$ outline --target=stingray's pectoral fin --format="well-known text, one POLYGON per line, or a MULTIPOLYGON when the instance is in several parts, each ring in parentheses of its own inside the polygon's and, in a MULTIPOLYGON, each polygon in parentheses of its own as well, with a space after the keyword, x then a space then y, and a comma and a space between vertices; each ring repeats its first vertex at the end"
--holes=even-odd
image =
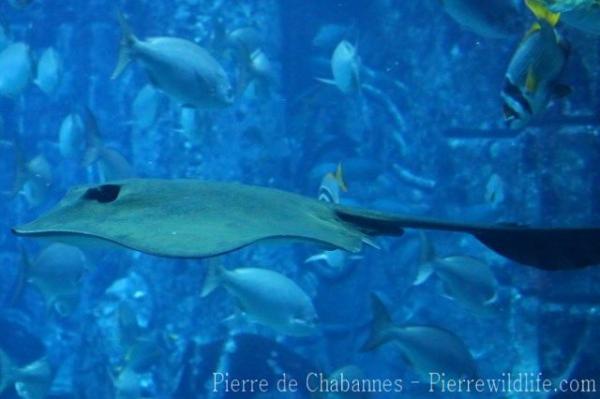
POLYGON ((600 264, 600 228, 536 228, 501 226, 493 227, 491 226, 470 231, 480 242, 501 255, 520 263, 546 270, 565 270, 581 268, 593 265, 600 264))

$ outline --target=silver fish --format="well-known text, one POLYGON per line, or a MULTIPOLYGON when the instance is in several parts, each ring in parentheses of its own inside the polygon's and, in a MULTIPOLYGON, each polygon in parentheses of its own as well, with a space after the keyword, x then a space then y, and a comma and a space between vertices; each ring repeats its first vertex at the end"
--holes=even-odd
POLYGON ((119 13, 119 20, 123 33, 118 63, 112 75, 113 79, 117 78, 134 58, 141 63, 153 85, 184 105, 199 108, 222 107, 227 106, 233 103, 233 91, 227 75, 221 65, 203 48, 191 41, 173 37, 158 37, 140 40, 134 36, 123 16, 119 13))
POLYGON ((44 92, 49 95, 53 94, 55 92, 61 81, 63 68, 60 56, 56 50, 52 48, 47 48, 42 54, 37 66, 37 74, 34 83, 44 92))
POLYGON ((359 90, 361 85, 360 80, 361 61, 356 48, 345 39, 338 44, 333 53, 331 59, 331 68, 333 76, 333 80, 327 79, 318 79, 319 81, 334 85, 344 94, 350 94, 359 90))
POLYGON ((52 169, 46 158, 42 155, 38 155, 25 163, 23 160, 19 160, 17 182, 17 190, 26 200, 30 207, 36 207, 42 204, 46 199, 49 188, 52 182, 52 169))
POLYGON ((294 281, 279 273, 265 269, 253 268, 241 268, 229 271, 219 266, 212 265, 205 280, 202 296, 206 296, 219 286, 223 286, 238 302, 241 306, 241 310, 247 314, 252 320, 272 328, 283 334, 298 336, 313 335, 317 333, 317 315, 310 298, 294 281))
POLYGON ((140 129, 148 129, 155 123, 157 116, 159 105, 159 93, 150 85, 145 85, 138 93, 135 98, 132 105, 133 124, 140 129))
POLYGON ((377 295, 371 294, 373 314, 373 321, 370 335, 362 350, 367 351, 373 350, 388 342, 393 342, 399 349, 405 359, 423 381, 429 381, 430 373, 444 373, 447 378, 477 378, 477 369, 474 359, 463 341, 455 334, 439 327, 420 325, 395 325, 383 303, 377 295))
POLYGON ((34 261, 29 260, 27 254, 23 253, 25 268, 25 274, 29 282, 36 286, 44 297, 49 308, 54 308, 60 315, 65 316, 71 313, 77 304, 79 299, 80 280, 87 269, 87 260, 82 251, 76 247, 58 243, 53 243, 44 249, 34 261))
POLYGON ((420 233, 422 250, 418 276, 413 285, 421 285, 434 273, 442 282, 444 291, 446 295, 476 313, 481 314, 489 313, 492 308, 491 306, 497 298, 498 283, 489 265, 481 260, 467 256, 454 256, 440 257, 436 256, 433 246, 424 233, 420 233))
POLYGON ((87 144, 87 137, 83 120, 79 114, 75 113, 71 113, 64 118, 59 129, 59 140, 58 138, 59 151, 62 156, 69 159, 75 159, 83 157, 87 144))
POLYGON ((31 81, 33 73, 33 68, 29 46, 21 41, 10 45, 3 50, 0 54, 0 95, 7 97, 14 98, 21 94, 31 81))

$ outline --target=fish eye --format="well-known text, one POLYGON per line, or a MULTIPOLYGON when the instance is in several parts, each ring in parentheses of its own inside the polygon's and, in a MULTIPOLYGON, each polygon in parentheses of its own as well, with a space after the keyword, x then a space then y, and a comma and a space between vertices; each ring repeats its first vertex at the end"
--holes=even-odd
POLYGON ((115 201, 118 197, 121 189, 121 185, 110 184, 106 184, 100 186, 91 188, 86 191, 82 197, 82 199, 88 200, 92 200, 96 201, 100 203, 109 203, 115 201))

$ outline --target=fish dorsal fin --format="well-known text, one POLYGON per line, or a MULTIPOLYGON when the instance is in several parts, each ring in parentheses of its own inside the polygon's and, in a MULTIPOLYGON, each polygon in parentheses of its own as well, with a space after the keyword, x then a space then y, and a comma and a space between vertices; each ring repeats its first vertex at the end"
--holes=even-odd
POLYGON ((527 91, 531 93, 535 92, 538 86, 538 80, 536 75, 533 70, 533 66, 530 66, 527 73, 525 85, 527 91))
POLYGON ((348 190, 347 185, 344 179, 342 163, 340 161, 337 166, 335 174, 335 179, 338 184, 340 188, 343 192, 347 192, 348 190))
POLYGON ((378 329, 381 330, 389 327, 393 324, 392 319, 385 305, 380 297, 375 293, 371 293, 371 303, 373 315, 373 326, 378 329))
POLYGON ((556 13, 551 11, 547 8, 538 0, 525 0, 526 5, 539 20, 543 20, 548 22, 552 27, 555 27, 559 21, 560 17, 560 13, 556 13))

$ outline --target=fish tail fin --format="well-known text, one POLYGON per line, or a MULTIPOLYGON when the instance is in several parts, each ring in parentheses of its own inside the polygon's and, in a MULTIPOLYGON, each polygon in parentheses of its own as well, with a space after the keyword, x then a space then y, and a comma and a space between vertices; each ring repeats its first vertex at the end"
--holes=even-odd
POLYGON ((86 147, 84 155, 81 162, 84 167, 86 167, 97 161, 102 155, 104 147, 103 144, 98 126, 97 120, 93 112, 86 106, 82 108, 81 116, 86 136, 86 147))
POLYGON ((413 286, 417 286, 422 284, 426 282, 430 278, 434 271, 434 266, 433 262, 421 262, 418 267, 417 275, 415 279, 412 284, 413 286))
POLYGON ((373 350, 387 342, 391 339, 387 333, 393 324, 391 317, 387 309, 382 301, 377 294, 371 292, 371 304, 373 316, 373 321, 372 321, 370 334, 367 340, 362 346, 361 351, 364 352, 373 350))
POLYGON ((432 243, 427 236, 423 231, 419 231, 419 235, 421 246, 421 251, 419 263, 418 272, 414 282, 413 283, 414 286, 420 285, 427 281, 432 274, 434 270, 435 250, 432 243))
POLYGON ((111 79, 115 79, 121 74, 131 61, 131 49, 134 44, 137 40, 123 14, 120 10, 117 13, 117 18, 122 31, 122 35, 120 43, 120 46, 117 64, 111 76, 111 79))
POLYGON ((524 0, 527 6, 538 19, 548 22, 552 27, 555 27, 559 21, 560 17, 560 13, 556 13, 551 11, 543 4, 538 0, 524 0))
POLYGON ((216 261, 210 260, 208 266, 208 270, 206 275, 201 293, 201 297, 206 297, 216 289, 221 283, 222 277, 225 271, 224 267, 220 264, 216 263, 216 261))

